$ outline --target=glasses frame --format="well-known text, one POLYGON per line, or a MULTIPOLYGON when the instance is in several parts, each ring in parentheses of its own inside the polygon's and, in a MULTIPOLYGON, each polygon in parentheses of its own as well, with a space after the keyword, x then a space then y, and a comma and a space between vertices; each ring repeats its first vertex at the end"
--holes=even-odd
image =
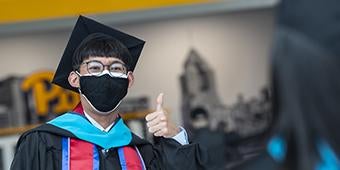
POLYGON ((88 61, 82 62, 81 65, 85 64, 86 65, 86 69, 88 73, 89 74, 95 76, 99 76, 106 70, 108 70, 108 72, 112 77, 116 77, 117 76, 113 75, 111 71, 109 71, 109 68, 113 65, 119 63, 117 64, 122 64, 125 69, 125 73, 120 73, 116 72, 119 74, 124 75, 128 75, 128 69, 127 65, 119 61, 115 61, 110 64, 105 65, 105 63, 104 65, 101 61, 95 60, 90 60, 88 61), (95 62, 101 64, 103 66, 103 70, 99 73, 98 74, 96 73, 91 73, 89 70, 88 64, 92 62, 95 62))

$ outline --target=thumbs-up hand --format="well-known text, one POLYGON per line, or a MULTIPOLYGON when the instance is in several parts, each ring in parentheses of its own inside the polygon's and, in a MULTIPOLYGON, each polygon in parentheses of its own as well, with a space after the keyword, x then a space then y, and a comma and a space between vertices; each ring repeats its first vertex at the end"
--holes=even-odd
POLYGON ((148 114, 145 118, 147 122, 147 126, 150 133, 151 133, 155 136, 162 136, 168 138, 172 137, 176 135, 180 132, 180 128, 177 126, 170 120, 169 115, 163 108, 163 98, 164 94, 162 93, 160 93, 157 98, 156 103, 156 111, 148 114))

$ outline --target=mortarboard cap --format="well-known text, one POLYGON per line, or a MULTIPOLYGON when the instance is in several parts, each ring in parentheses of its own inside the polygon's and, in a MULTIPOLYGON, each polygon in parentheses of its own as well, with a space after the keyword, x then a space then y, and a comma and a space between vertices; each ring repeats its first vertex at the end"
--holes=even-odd
POLYGON ((73 69, 72 62, 75 50, 88 35, 95 33, 100 33, 108 35, 118 40, 127 47, 131 55, 131 61, 128 67, 129 71, 133 71, 135 67, 145 43, 146 42, 137 38, 112 28, 85 17, 81 15, 78 19, 70 37, 69 41, 62 56, 52 82, 53 83, 63 88, 71 90, 78 92, 78 89, 74 88, 69 84, 68 79, 69 74, 73 69))

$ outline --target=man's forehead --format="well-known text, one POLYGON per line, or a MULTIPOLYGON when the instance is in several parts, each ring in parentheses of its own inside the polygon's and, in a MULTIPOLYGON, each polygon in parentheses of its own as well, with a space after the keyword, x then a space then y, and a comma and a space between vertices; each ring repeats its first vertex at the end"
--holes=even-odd
POLYGON ((124 63, 121 59, 114 57, 106 57, 94 56, 90 56, 90 57, 83 61, 84 62, 95 60, 93 61, 99 61, 103 63, 103 64, 116 62, 123 63, 124 63))

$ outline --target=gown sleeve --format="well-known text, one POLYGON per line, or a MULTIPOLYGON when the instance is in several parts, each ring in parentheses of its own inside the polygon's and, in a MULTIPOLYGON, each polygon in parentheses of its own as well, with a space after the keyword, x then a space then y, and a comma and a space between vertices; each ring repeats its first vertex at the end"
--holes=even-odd
POLYGON ((196 143, 191 143, 186 145, 182 145, 175 140, 170 138, 164 138, 160 137, 155 139, 155 145, 148 145, 141 148, 142 156, 148 170, 175 170, 173 169, 180 170, 203 170, 208 169, 207 164, 206 166, 207 161, 207 157, 206 150, 196 143))
POLYGON ((49 170, 58 169, 58 163, 61 161, 57 158, 55 158, 55 153, 54 155, 55 150, 52 148, 47 146, 45 140, 39 132, 34 132, 26 135, 22 135, 18 141, 16 148, 16 151, 11 166, 10 170, 49 170))

